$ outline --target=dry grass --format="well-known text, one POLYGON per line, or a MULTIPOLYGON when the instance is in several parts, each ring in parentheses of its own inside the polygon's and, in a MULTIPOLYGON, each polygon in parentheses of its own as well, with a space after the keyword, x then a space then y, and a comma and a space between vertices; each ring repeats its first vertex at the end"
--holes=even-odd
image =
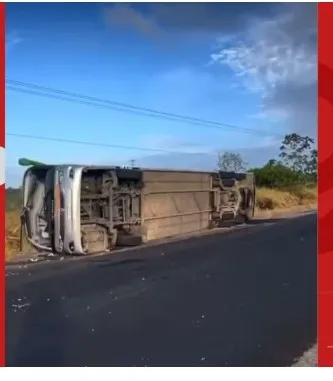
MULTIPOLYGON (((19 211, 6 211, 6 225, 5 246, 5 250, 6 260, 10 260, 15 258, 19 252, 20 248, 20 215, 19 211)), ((23 251, 27 253, 33 252, 33 249, 26 239, 24 237, 23 244, 23 251)))
POLYGON ((287 210, 303 209, 310 209, 316 207, 317 203, 317 188, 295 188, 288 190, 283 190, 263 188, 258 188, 257 193, 257 201, 256 206, 259 211, 287 210))
MULTIPOLYGON (((311 188, 301 188, 293 189, 289 191, 284 191, 275 189, 257 188, 257 215, 269 217, 273 216, 273 215, 290 211, 305 211, 316 207, 317 201, 317 189, 311 188)), ((10 211, 6 213, 6 259, 10 260, 15 258, 19 252, 20 224, 20 215, 19 211, 10 211)), ((29 243, 24 238, 23 247, 23 251, 26 253, 32 253, 33 249, 29 243)))

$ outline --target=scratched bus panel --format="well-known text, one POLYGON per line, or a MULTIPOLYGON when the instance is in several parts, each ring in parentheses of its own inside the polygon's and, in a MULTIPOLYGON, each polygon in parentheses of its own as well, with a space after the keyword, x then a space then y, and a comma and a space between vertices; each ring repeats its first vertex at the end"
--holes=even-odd
POLYGON ((202 173, 167 171, 143 171, 143 183, 142 206, 141 210, 142 216, 142 220, 146 233, 146 239, 149 240, 173 236, 204 230, 209 228, 210 214, 212 207, 211 203, 212 181, 210 173, 202 173))

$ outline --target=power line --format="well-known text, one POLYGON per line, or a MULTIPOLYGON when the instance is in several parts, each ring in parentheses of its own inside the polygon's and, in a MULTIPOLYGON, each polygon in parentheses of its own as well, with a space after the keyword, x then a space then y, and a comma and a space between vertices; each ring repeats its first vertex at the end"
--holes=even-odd
POLYGON ((154 113, 150 113, 147 111, 142 111, 131 109, 127 109, 123 107, 119 106, 108 105, 86 100, 71 98, 69 96, 62 96, 50 93, 50 94, 41 92, 39 91, 24 89, 6 85, 6 90, 12 91, 20 93, 42 97, 64 101, 70 102, 72 103, 112 110, 122 112, 129 113, 141 116, 151 117, 170 121, 175 122, 180 122, 194 125, 198 125, 203 126, 208 128, 212 128, 222 130, 236 130, 240 132, 247 133, 260 136, 267 135, 272 135, 271 133, 267 134, 263 131, 240 127, 228 125, 218 124, 210 124, 215 122, 197 120, 193 120, 187 119, 190 117, 180 117, 171 115, 169 116, 162 114, 161 115, 156 112, 154 113))
POLYGON ((161 118, 163 118, 157 115, 144 114, 143 112, 134 111, 120 108, 119 108, 115 106, 110 106, 83 100, 75 99, 63 96, 52 94, 43 93, 38 91, 18 88, 6 85, 6 90, 12 91, 25 94, 38 96, 53 99, 60 100, 83 105, 96 107, 104 109, 109 109, 117 111, 122 111, 128 113, 132 113, 145 116, 149 116, 161 118))
MULTIPOLYGON (((169 117, 162 115, 155 114, 151 114, 140 111, 131 110, 109 105, 96 103, 89 101, 81 100, 53 94, 43 93, 38 91, 18 88, 11 86, 6 85, 6 90, 12 91, 24 94, 32 95, 47 98, 64 101, 70 102, 74 104, 79 104, 87 106, 98 107, 96 108, 106 109, 128 113, 135 114, 135 115, 151 117, 170 121, 175 122, 180 122, 195 125, 205 126, 209 128, 221 129, 221 127, 209 125, 203 124, 205 123, 183 120, 179 120, 173 117, 169 117)), ((253 135, 259 135, 259 132, 253 131, 253 135)), ((260 136, 264 135, 260 132, 260 136)), ((223 128, 227 130, 227 127, 223 128)))
POLYGON ((101 98, 93 97, 76 93, 33 84, 9 79, 6 79, 6 90, 32 95, 71 102, 96 107, 105 108, 128 113, 132 113, 143 116, 152 117, 174 121, 200 125, 211 128, 226 130, 232 130, 255 135, 263 136, 275 136, 282 137, 281 135, 273 133, 268 133, 264 131, 233 125, 187 116, 132 105, 101 98))
MULTIPOLYGON (((6 133, 6 135, 18 138, 29 139, 35 140, 48 141, 62 143, 68 143, 81 145, 92 146, 104 147, 109 148, 113 148, 131 150, 160 153, 177 154, 183 154, 187 152, 176 151, 160 149, 146 148, 133 146, 119 145, 105 143, 99 142, 92 142, 68 139, 59 138, 55 137, 49 137, 37 135, 24 134, 16 133, 6 133)), ((195 152, 191 154, 203 154, 206 152, 195 152)))

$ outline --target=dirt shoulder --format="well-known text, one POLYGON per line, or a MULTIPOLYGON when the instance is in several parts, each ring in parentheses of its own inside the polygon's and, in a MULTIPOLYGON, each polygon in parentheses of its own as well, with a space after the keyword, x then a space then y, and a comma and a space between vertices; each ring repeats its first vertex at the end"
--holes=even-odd
POLYGON ((288 217, 298 213, 301 213, 315 211, 317 210, 317 203, 312 203, 314 204, 295 206, 288 208, 284 208, 272 210, 264 210, 256 209, 255 215, 255 219, 264 219, 279 218, 288 217))

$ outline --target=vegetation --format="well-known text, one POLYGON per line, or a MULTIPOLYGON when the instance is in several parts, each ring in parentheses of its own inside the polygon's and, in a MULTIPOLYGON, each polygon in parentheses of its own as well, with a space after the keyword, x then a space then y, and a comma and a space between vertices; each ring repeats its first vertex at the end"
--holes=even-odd
POLYGON ((317 190, 315 187, 307 188, 297 187, 287 190, 278 189, 270 188, 257 188, 256 202, 257 214, 266 211, 276 211, 280 212, 287 211, 303 211, 315 208, 317 201, 317 190))
MULTIPOLYGON (((257 168, 247 169, 255 174, 256 184, 258 188, 256 205, 259 212, 263 211, 299 209, 308 209, 314 207, 317 201, 317 151, 314 147, 314 140, 308 137, 303 137, 295 133, 286 135, 280 146, 280 151, 278 159, 270 159, 264 166, 257 168)), ((218 154, 218 169, 226 171, 244 171, 247 165, 240 155, 227 152, 218 154)))
POLYGON ((8 188, 6 190, 6 211, 16 211, 20 209, 22 204, 22 189, 8 188))
POLYGON ((285 137, 280 148, 279 160, 270 159, 267 164, 260 168, 249 169, 255 173, 257 185, 263 187, 283 189, 285 190, 290 188, 299 187, 312 187, 316 186, 317 180, 317 151, 314 147, 314 141, 308 137, 302 137, 296 134, 290 134, 285 137))
MULTIPOLYGON (((276 188, 284 190, 288 190, 295 187, 312 187, 316 186, 317 178, 317 151, 314 147, 314 140, 308 137, 303 137, 297 134, 286 135, 280 147, 279 159, 270 159, 263 167, 248 169, 248 171, 255 173, 256 183, 259 187, 276 188)), ((246 170, 246 164, 242 157, 238 154, 234 154, 229 152, 219 153, 217 162, 219 170, 240 172, 246 170)))
POLYGON ((218 170, 222 171, 241 172, 246 170, 247 163, 244 161, 240 154, 238 154, 230 152, 226 152, 222 153, 218 153, 218 160, 217 164, 218 170))
MULTIPOLYGON (((20 214, 22 206, 22 189, 20 188, 17 189, 13 188, 6 188, 6 214, 5 218, 6 222, 5 243, 6 252, 5 253, 7 260, 15 257, 20 250, 20 230, 21 232, 20 214)), ((33 251, 33 249, 23 235, 23 241, 22 246, 24 252, 28 253, 33 251)))

